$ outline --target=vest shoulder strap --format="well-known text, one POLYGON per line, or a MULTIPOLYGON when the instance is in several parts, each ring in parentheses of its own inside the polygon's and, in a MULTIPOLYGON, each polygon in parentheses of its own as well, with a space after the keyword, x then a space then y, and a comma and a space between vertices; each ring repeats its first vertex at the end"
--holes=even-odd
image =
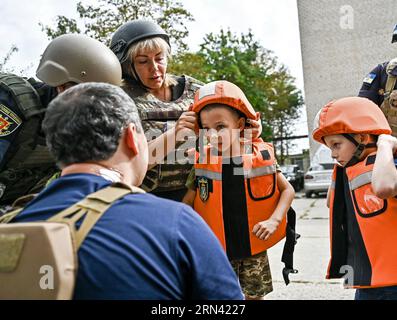
MULTIPOLYGON (((69 225, 76 252, 90 231, 103 214, 119 199, 131 193, 146 193, 141 188, 133 187, 120 183, 116 183, 108 187, 95 192, 89 195, 79 202, 64 210, 47 220, 49 222, 65 223, 69 225), (75 225, 81 218, 85 218, 77 231, 75 225)), ((0 217, 0 223, 8 223, 16 217, 24 208, 19 208, 8 213, 0 217)))
POLYGON ((0 85, 1 89, 6 90, 11 93, 16 103, 19 110, 23 115, 25 120, 31 117, 44 112, 45 110, 42 105, 39 95, 30 83, 32 80, 27 80, 22 77, 12 74, 4 73, 0 73, 0 85))
POLYGON ((195 91, 199 89, 205 84, 201 81, 189 76, 185 75, 183 75, 185 78, 187 82, 187 84, 191 90, 195 91))
POLYGON ((394 89, 397 81, 397 77, 392 74, 394 73, 390 72, 397 66, 397 60, 395 59, 393 59, 387 64, 386 69, 387 79, 385 89, 385 93, 386 99, 394 89))
POLYGON ((142 189, 135 187, 131 187, 121 183, 117 183, 93 193, 89 195, 85 198, 72 206, 66 209, 46 221, 66 223, 69 225, 75 245, 76 252, 77 251, 90 231, 103 214, 119 199, 131 193, 145 193, 142 189), (77 231, 75 225, 82 217, 85 217, 79 229, 77 231))

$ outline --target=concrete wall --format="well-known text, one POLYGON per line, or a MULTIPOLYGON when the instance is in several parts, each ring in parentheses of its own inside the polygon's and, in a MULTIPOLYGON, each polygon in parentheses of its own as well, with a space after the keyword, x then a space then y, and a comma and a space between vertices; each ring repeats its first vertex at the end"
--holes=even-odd
MULTIPOLYGON (((314 118, 319 109, 329 101, 338 98, 357 95, 362 84, 364 77, 379 63, 387 61, 397 56, 397 44, 391 45, 392 34, 394 27, 397 22, 397 0, 297 0, 298 7, 303 65, 305 98, 309 130, 310 135, 314 118)), ((312 158, 319 145, 310 138, 311 154, 312 158)))

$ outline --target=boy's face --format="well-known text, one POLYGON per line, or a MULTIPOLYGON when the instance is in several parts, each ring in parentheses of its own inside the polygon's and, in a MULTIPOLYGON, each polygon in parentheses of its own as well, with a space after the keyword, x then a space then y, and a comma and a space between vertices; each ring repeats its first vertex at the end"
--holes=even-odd
POLYGON ((333 159, 336 159, 341 166, 345 167, 352 158, 357 147, 349 140, 342 135, 332 135, 324 137, 325 144, 331 149, 333 159))
POLYGON ((203 109, 200 113, 200 120, 202 125, 202 129, 207 131, 206 136, 209 141, 214 148, 217 149, 220 154, 227 155, 228 151, 230 155, 231 146, 240 147, 240 132, 245 128, 245 122, 244 118, 240 118, 230 107, 220 105, 207 109, 203 109))

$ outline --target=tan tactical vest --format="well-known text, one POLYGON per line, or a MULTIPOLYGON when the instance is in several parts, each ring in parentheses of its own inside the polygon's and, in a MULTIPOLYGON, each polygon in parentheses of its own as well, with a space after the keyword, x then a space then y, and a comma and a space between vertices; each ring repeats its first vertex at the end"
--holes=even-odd
POLYGON ((397 90, 395 90, 396 83, 397 81, 397 77, 392 75, 392 71, 397 67, 397 58, 390 61, 386 67, 387 79, 384 96, 384 101, 381 106, 381 109, 385 115, 393 132, 392 135, 397 137, 397 90))
POLYGON ((93 193, 77 203, 54 216, 46 221, 19 223, 8 223, 22 211, 22 209, 16 210, 0 217, 0 299, 42 299, 47 300, 51 299, 64 300, 72 298, 74 290, 78 266, 77 252, 87 235, 99 219, 112 205, 115 201, 131 193, 145 193, 141 189, 118 183, 93 193), (75 226, 77 221, 85 218, 77 231, 75 226))
MULTIPOLYGON (((137 106, 141 119, 143 128, 148 141, 151 141, 173 127, 183 112, 187 111, 194 100, 194 93, 204 84, 193 78, 187 76, 183 76, 186 80, 183 94, 177 100, 169 102, 164 102, 158 99, 153 95, 146 92, 137 96, 137 89, 123 88, 134 100, 137 106)), ((167 157, 162 164, 157 165, 148 171, 141 187, 147 192, 157 191, 157 192, 178 190, 184 188, 188 176, 192 167, 190 164, 169 163, 176 157, 167 157)))

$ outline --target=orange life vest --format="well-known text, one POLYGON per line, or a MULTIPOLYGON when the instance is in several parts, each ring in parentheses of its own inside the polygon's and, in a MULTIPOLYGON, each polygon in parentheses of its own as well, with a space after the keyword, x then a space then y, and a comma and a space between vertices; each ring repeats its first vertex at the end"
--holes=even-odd
POLYGON ((335 167, 330 197, 330 218, 331 258, 328 268, 327 279, 345 277, 345 286, 355 288, 369 288, 391 286, 397 285, 397 198, 391 198, 384 200, 377 197, 372 190, 371 181, 376 154, 371 154, 366 159, 353 166, 345 168, 335 167))
POLYGON ((286 236, 286 218, 283 219, 275 233, 266 241, 258 239, 252 232, 255 225, 259 222, 269 219, 275 210, 280 197, 280 193, 277 186, 277 174, 273 146, 258 139, 252 146, 252 153, 243 155, 239 160, 219 157, 211 154, 210 149, 206 149, 204 160, 200 158, 200 154, 196 152, 196 162, 195 166, 197 194, 194 203, 194 208, 204 219, 218 238, 226 251, 230 259, 242 259, 262 252, 273 246, 286 236))

